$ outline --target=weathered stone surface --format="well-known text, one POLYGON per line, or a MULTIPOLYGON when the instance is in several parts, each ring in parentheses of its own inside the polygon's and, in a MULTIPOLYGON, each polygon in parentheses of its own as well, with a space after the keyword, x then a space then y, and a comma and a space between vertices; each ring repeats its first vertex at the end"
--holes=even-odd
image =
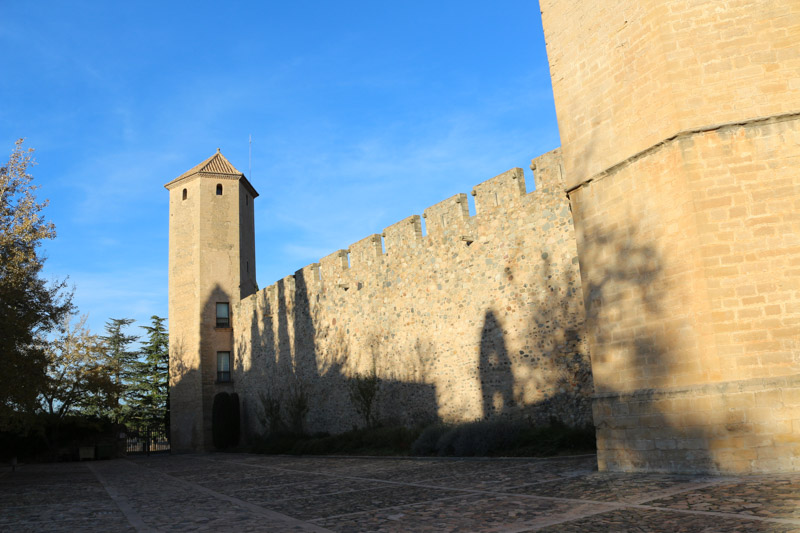
POLYGON ((600 469, 619 470, 746 472, 800 470, 800 414, 795 384, 800 377, 800 151, 800 52, 800 5, 790 2, 746 0, 721 4, 714 1, 619 0, 589 4, 570 0, 542 0, 541 4, 563 150, 566 181, 575 220, 596 397, 594 409, 600 469))
POLYGON ((258 421, 264 410, 259 394, 278 399, 288 420, 291 401, 302 389, 310 399, 305 430, 338 432, 365 424, 349 394, 354 377, 375 374, 380 382, 375 411, 380 418, 411 425, 426 420, 462 421, 503 416, 542 422, 554 417, 573 425, 591 424, 590 397, 592 386, 585 338, 578 266, 569 207, 563 189, 558 152, 536 159, 537 190, 526 194, 523 170, 515 169, 475 186, 477 216, 470 216, 466 194, 456 195, 425 210, 426 235, 422 233, 420 216, 412 216, 383 230, 386 253, 382 253, 381 236, 373 235, 328 256, 244 300, 233 309, 236 355, 235 389, 242 398, 247 429, 253 434, 265 430, 258 421))

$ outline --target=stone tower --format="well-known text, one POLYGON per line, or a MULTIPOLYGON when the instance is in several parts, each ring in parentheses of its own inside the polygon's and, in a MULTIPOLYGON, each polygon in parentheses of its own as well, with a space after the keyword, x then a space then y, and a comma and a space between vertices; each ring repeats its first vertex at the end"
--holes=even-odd
POLYGON ((540 0, 561 140, 566 183, 574 217, 595 385, 594 418, 597 429, 600 470, 748 472, 800 470, 800 171, 800 4, 796 1, 774 0, 612 0, 608 1, 540 0))
POLYGON ((165 185, 170 194, 169 247, 169 315, 171 441, 173 451, 200 451, 211 449, 211 407, 215 393, 223 391, 234 392, 234 384, 231 379, 234 362, 232 325, 230 310, 233 304, 256 291, 253 201, 259 195, 245 177, 218 150, 214 155, 165 185))

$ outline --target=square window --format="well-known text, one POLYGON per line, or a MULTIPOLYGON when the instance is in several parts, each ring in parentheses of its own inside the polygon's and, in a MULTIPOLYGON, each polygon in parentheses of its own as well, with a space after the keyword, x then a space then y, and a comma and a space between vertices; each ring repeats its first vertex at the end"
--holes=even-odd
POLYGON ((230 352, 226 351, 227 352, 217 352, 217 382, 231 382, 231 369, 230 352))
POLYGON ((230 328, 229 303, 216 303, 216 328, 230 328))

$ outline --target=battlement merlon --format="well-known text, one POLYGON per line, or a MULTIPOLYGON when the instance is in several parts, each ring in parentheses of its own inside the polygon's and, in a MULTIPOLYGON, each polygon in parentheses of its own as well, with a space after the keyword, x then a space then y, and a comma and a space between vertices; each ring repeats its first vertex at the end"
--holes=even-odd
POLYGON ((340 249, 320 259, 319 263, 319 267, 323 281, 334 281, 340 279, 345 276, 348 269, 349 269, 348 258, 348 251, 346 250, 340 249))
POLYGON ((373 234, 350 245, 349 249, 350 255, 350 265, 352 270, 356 271, 361 269, 368 268, 381 260, 383 253, 381 239, 381 235, 377 234, 373 234))
POLYGON ((470 216, 467 195, 463 193, 459 193, 424 210, 423 216, 426 221, 426 228, 428 236, 444 234, 447 231, 455 231, 462 230, 467 224, 470 216))
POLYGON ((517 167, 492 178, 473 187, 472 194, 475 198, 475 203, 476 215, 480 216, 481 214, 493 211, 501 207, 515 205, 526 193, 524 174, 523 169, 517 167))
POLYGON ((302 281, 306 288, 310 287, 314 287, 318 285, 320 281, 320 263, 312 263, 296 271, 294 276, 296 284, 298 284, 302 281))
POLYGON ((533 173, 536 191, 546 189, 556 189, 562 191, 566 190, 566 186, 561 152, 561 148, 557 148, 531 160, 530 168, 533 173))
POLYGON ((277 298, 276 285, 272 285, 259 291, 253 295, 254 299, 254 310, 259 310, 263 316, 271 316, 273 310, 276 306, 275 303, 277 298))
POLYGON ((422 236, 421 219, 419 215, 412 215, 384 229, 383 235, 386 248, 386 253, 390 255, 404 253, 404 251, 413 249, 420 243, 422 236))
POLYGON ((239 301, 239 303, 233 305, 245 305, 245 301, 249 305, 248 312, 258 312, 265 316, 272 316, 276 309, 278 309, 278 281, 270 285, 265 287, 239 301))

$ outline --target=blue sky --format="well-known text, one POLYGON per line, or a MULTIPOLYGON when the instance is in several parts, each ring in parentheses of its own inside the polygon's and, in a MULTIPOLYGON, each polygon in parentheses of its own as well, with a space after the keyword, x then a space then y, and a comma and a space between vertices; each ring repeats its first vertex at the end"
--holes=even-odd
POLYGON ((248 135, 253 135, 251 181, 260 193, 255 210, 258 283, 261 287, 389 225, 510 168, 523 167, 530 182, 529 160, 560 145, 538 6, 536 1, 372 1, 223 2, 0 2, 0 148, 3 161, 21 136, 36 152, 35 182, 40 186, 39 197, 51 200, 45 215, 56 224, 58 238, 45 244, 47 277, 68 278, 75 287, 75 302, 98 333, 109 317, 129 317, 144 325, 152 314, 167 315, 168 194, 163 185, 214 153, 217 147, 240 170, 248 174, 248 135))

